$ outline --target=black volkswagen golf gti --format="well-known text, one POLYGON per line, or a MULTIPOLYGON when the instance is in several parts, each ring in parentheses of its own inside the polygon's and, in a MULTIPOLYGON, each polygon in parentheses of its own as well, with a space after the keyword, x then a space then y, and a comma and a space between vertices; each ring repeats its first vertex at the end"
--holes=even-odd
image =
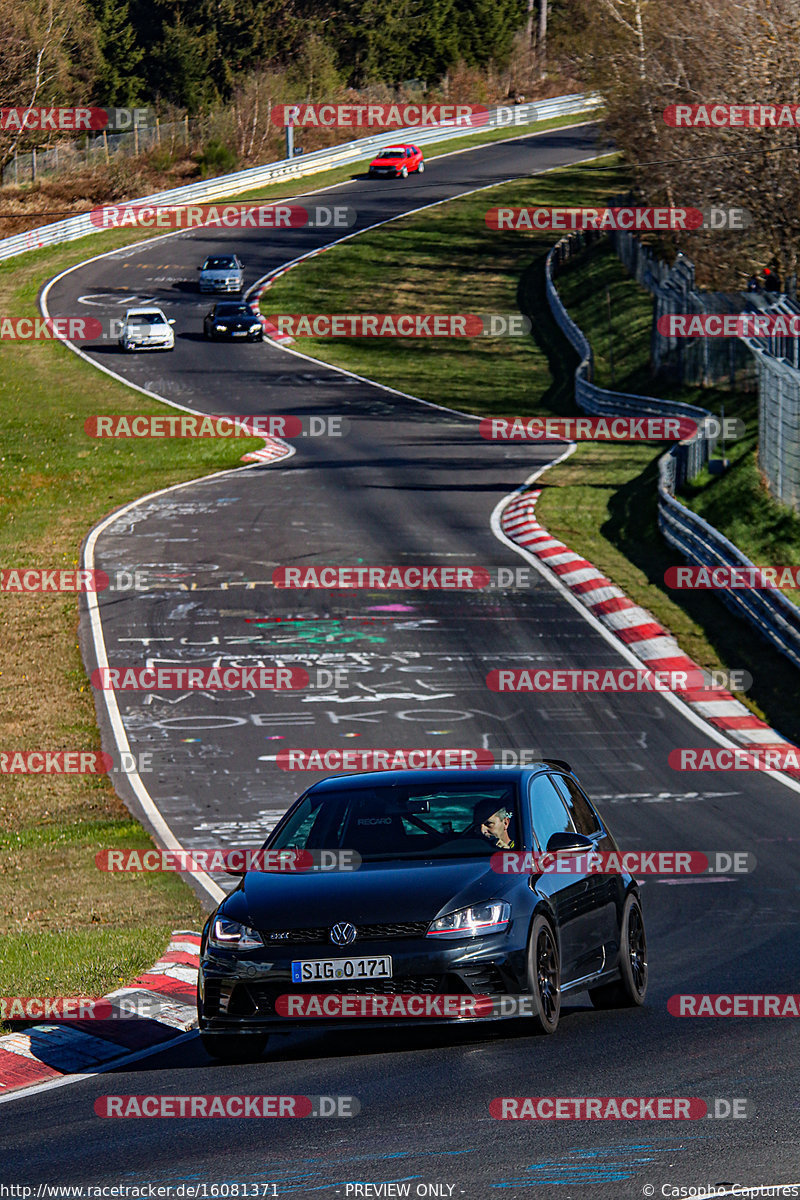
POLYGON ((264 844, 265 857, 221 903, 203 930, 198 988, 198 1021, 204 1046, 214 1057, 238 1059, 259 1055, 271 1032, 390 1023, 441 1020, 465 1021, 527 1014, 538 1032, 556 1032, 563 993, 586 990, 597 1008, 643 1004, 647 985, 647 951, 639 888, 630 874, 598 874, 575 857, 595 851, 618 851, 616 843, 566 763, 550 759, 524 768, 385 771, 332 777, 313 784, 286 813, 264 844), (550 869, 525 859, 525 852, 552 855, 550 869), (274 869, 293 854, 298 870, 274 869))

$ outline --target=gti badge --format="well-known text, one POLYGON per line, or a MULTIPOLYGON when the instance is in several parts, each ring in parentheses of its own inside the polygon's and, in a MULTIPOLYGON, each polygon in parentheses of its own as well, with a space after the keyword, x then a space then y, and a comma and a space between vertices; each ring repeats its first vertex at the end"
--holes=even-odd
POLYGON ((356 938, 357 932, 355 926, 350 923, 336 923, 331 929, 330 934, 331 941, 335 944, 341 946, 345 946, 351 944, 356 938))

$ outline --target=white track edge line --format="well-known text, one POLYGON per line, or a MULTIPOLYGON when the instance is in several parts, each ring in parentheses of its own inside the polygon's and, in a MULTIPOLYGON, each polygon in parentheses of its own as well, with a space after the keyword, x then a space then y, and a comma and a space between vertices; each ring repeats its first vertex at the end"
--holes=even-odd
MULTIPOLYGON (((89 532, 84 549, 84 561, 89 568, 94 568, 94 548, 99 535, 117 519, 138 505, 171 491, 244 470, 254 470, 266 464, 255 463, 199 477, 148 494, 130 502, 104 519, 89 532)), ((151 796, 138 772, 130 772, 127 777, 154 830, 163 840, 164 848, 177 849, 183 848, 151 796)), ((93 359, 72 342, 65 339, 64 344, 89 364, 144 395, 178 409, 197 415, 197 411, 133 383, 93 359)), ((398 391, 355 374, 272 342, 279 349, 338 372, 427 406, 475 420, 481 420, 474 414, 465 414, 398 391)), ((98 666, 108 667, 108 659, 96 593, 86 593, 93 644, 98 666)), ((102 695, 115 741, 120 752, 131 752, 114 691, 103 689, 102 695)), ((40 296, 40 308, 45 316, 49 317, 47 302, 50 290, 60 279, 90 263, 117 253, 111 250, 68 268, 48 281, 40 296)), ((372 229, 409 215, 461 197, 514 181, 515 177, 439 201, 393 217, 368 228, 372 229)), ((192 876, 215 903, 219 903, 226 894, 205 872, 198 872, 192 876)), ((177 231, 136 245, 145 244, 186 233, 188 231, 177 231)), ((275 463, 283 461, 296 453, 294 446, 287 446, 287 454, 275 463)), ((565 167, 548 168, 536 174, 543 174, 581 164, 573 163, 565 167)), ((259 286, 260 279, 248 291, 248 295, 259 286)), ((590 162, 606 154, 579 161, 590 162)), ((347 238, 342 238, 329 245, 333 246, 347 238)), ((309 255, 303 255, 296 263, 309 255)))
MULTIPOLYGON (((248 290, 247 296, 251 296, 263 284, 314 256, 321 254, 353 238, 409 216, 497 187, 518 181, 521 176, 513 176, 481 187, 468 190, 396 215, 345 235, 325 245, 305 253, 260 277, 248 290)), ((429 407, 475 421, 485 419, 477 414, 467 413, 414 396, 321 359, 311 356, 274 340, 267 335, 267 339, 274 348, 301 358, 305 361, 321 365, 342 375, 367 383, 384 391, 416 402, 429 407)), ((597 161, 602 158, 612 156, 615 152, 605 152, 558 167, 549 167, 531 173, 527 179, 597 161)), ((259 301, 257 297, 257 307, 260 315, 259 301)), ((463 153, 454 150, 452 154, 463 153)))
MULTIPOLYGON (((567 586, 536 557, 518 543, 511 540, 501 528, 502 512, 548 469, 561 463, 577 449, 577 443, 571 443, 559 457, 537 469, 520 487, 500 500, 491 515, 491 527, 495 537, 528 561, 551 586, 563 596, 604 639, 612 647, 632 665, 640 668, 645 664, 629 650, 626 644, 617 639, 587 607, 583 605, 567 586)), ((731 749, 741 749, 741 745, 732 741, 693 710, 690 705, 671 692, 660 690, 653 694, 672 706, 694 726, 721 746, 731 749)), ((800 783, 777 770, 760 771, 794 791, 800 793, 800 783)))
POLYGON ((191 1030, 160 1043, 156 1046, 148 1047, 89 1071, 64 1075, 58 1078, 33 1084, 29 1087, 23 1086, 5 1094, 0 1091, 0 1104, 8 1102, 51 1090, 110 1072, 164 1050, 170 1049, 178 1044, 198 1037, 198 1030, 191 1030))

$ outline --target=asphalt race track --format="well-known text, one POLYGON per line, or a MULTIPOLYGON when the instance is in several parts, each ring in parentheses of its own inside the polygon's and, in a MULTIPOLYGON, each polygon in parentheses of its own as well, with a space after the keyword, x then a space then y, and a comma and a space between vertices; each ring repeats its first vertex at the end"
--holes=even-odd
MULTIPOLYGON (((759 862, 753 875, 647 880, 642 887, 652 976, 644 1010, 596 1013, 585 995, 570 996, 555 1038, 532 1037, 525 1024, 275 1038, 261 1063, 226 1067, 210 1062, 195 1036, 124 1068, 3 1104, 3 1177, 35 1184, 56 1177, 65 1184, 277 1184, 275 1195, 345 1197, 352 1183, 411 1183, 410 1195, 608 1198, 681 1195, 677 1188, 788 1183, 800 1177, 798 1041, 791 1020, 675 1019, 665 1006, 674 993, 793 993, 798 969, 800 794, 771 777, 738 772, 681 776, 666 764, 672 747, 716 744, 676 707, 656 695, 497 695, 485 686, 487 671, 504 665, 619 666, 621 654, 533 569, 529 588, 466 592, 347 593, 276 590, 270 580, 277 566, 339 563, 525 566, 525 560, 494 536, 490 521, 497 504, 561 448, 489 443, 479 437, 476 422, 388 392, 272 346, 205 344, 198 334, 210 301, 193 291, 196 265, 212 250, 240 249, 249 288, 271 270, 326 241, 323 232, 186 232, 96 259, 58 280, 47 296, 51 315, 117 315, 132 294, 159 303, 177 320, 175 353, 124 357, 112 343, 87 349, 93 361, 150 391, 199 412, 345 416, 345 436, 300 439, 285 462, 235 471, 145 500, 108 525, 96 543, 96 565, 109 572, 139 568, 162 577, 149 591, 101 598, 102 632, 110 664, 292 665, 345 672, 345 685, 294 693, 120 693, 120 709, 131 748, 154 755, 146 789, 184 847, 256 845, 313 774, 282 771, 274 759, 280 750, 301 747, 457 746, 529 751, 569 759, 625 849, 749 850, 759 862), (105 1093, 354 1095, 362 1107, 357 1118, 321 1121, 101 1121, 92 1108, 105 1093), (496 1122, 488 1111, 494 1096, 746 1097, 751 1115, 742 1120, 496 1122)), ((358 210, 358 228, 481 186, 591 157, 595 132, 583 127, 493 145, 429 162, 425 177, 385 183, 354 180, 322 194, 358 210)), ((82 638, 88 668, 96 666, 86 628, 82 638)), ((146 816, 132 792, 125 795, 137 815, 146 816)))

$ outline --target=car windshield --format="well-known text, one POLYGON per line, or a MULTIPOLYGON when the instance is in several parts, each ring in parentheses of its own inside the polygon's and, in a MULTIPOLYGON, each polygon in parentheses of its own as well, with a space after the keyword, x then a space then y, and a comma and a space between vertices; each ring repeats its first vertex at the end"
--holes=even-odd
POLYGON ((218 305, 215 309, 215 316, 220 317, 242 316, 251 317, 255 315, 249 307, 243 304, 228 303, 218 305))
POLYGON ((400 147, 386 149, 378 155, 378 159, 392 159, 402 157, 404 156, 404 150, 400 147))
POLYGON ((516 785, 459 784, 433 786, 422 784, 312 790, 305 798, 283 828, 266 843, 270 849, 346 849, 355 851, 366 861, 403 859, 480 857, 489 855, 501 847, 497 837, 489 832, 485 823, 504 813, 491 823, 494 829, 508 828, 502 844, 520 845, 515 831, 519 829, 516 785))
POLYGON ((206 260, 202 269, 206 270, 235 269, 236 265, 234 259, 230 257, 211 257, 206 260))
POLYGON ((128 324, 143 325, 158 325, 165 324, 166 320, 162 314, 145 312, 143 313, 133 313, 128 316, 128 324))

